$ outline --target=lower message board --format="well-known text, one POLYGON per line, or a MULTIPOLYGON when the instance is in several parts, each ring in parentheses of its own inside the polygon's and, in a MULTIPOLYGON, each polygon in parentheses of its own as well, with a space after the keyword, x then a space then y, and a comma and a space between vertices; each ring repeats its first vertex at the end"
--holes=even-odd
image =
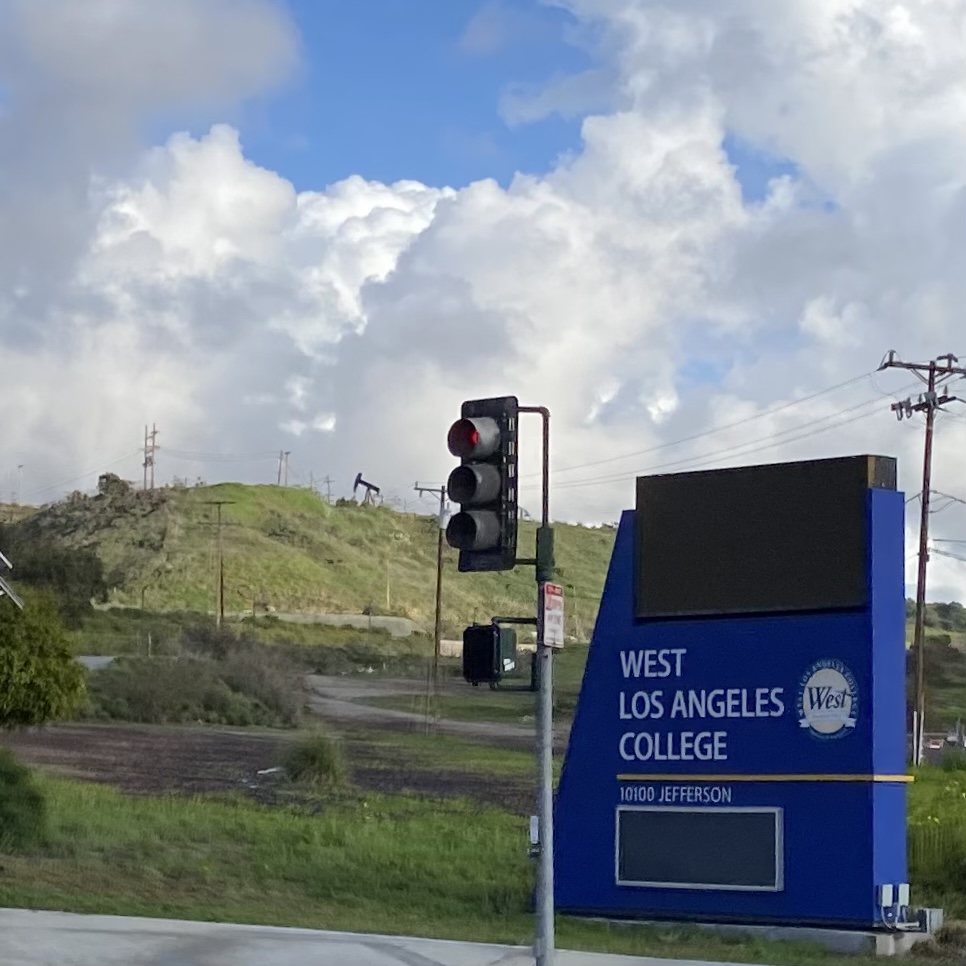
POLYGON ((569 741, 555 808, 555 898, 559 911, 599 916, 868 927, 893 922, 900 911, 882 900, 907 893, 906 830, 904 597, 902 583, 902 498, 892 491, 870 493, 870 605, 866 608, 806 614, 642 621, 633 615, 633 513, 626 513, 621 521, 569 741))
MULTIPOLYGON (((782 807, 744 806, 657 805, 618 806, 615 818, 615 881, 620 885, 686 889, 730 889, 748 891, 780 891, 783 887, 784 824, 782 807)), ((668 786, 649 797, 674 801, 681 786, 668 786)), ((653 790, 644 785, 633 789, 645 799, 653 790)))

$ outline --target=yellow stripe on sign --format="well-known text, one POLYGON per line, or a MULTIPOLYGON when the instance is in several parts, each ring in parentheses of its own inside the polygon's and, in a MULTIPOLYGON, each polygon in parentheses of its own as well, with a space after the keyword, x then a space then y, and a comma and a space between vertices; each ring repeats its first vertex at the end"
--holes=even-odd
POLYGON ((883 783, 907 783, 915 780, 913 775, 824 774, 815 774, 715 775, 648 774, 617 774, 617 780, 624 782, 635 781, 694 782, 715 782, 719 783, 736 782, 872 782, 883 783))

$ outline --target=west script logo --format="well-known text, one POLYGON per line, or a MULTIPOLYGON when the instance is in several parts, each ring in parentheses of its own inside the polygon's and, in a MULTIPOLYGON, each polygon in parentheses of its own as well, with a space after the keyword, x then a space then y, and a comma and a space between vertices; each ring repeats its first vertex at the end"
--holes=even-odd
POLYGON ((834 659, 827 659, 816 662, 805 672, 800 682, 797 705, 800 727, 809 729, 814 736, 824 739, 838 738, 851 732, 856 727, 858 699, 857 686, 854 676, 842 662, 834 659))

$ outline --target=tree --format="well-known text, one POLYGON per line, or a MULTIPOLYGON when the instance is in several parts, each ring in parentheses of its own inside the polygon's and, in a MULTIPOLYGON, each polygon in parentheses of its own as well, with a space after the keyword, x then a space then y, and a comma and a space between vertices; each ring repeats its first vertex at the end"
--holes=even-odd
POLYGON ((91 599, 106 600, 108 584, 103 565, 96 553, 90 549, 69 547, 48 536, 31 531, 29 525, 0 526, 0 546, 14 564, 17 583, 54 591, 59 599, 60 614, 69 627, 77 628, 91 611, 91 599))
POLYGON ((25 601, 22 612, 8 600, 0 599, 0 729, 33 726, 70 715, 78 708, 84 696, 85 670, 74 659, 70 649, 66 630, 60 618, 56 599, 50 593, 17 589, 25 601))

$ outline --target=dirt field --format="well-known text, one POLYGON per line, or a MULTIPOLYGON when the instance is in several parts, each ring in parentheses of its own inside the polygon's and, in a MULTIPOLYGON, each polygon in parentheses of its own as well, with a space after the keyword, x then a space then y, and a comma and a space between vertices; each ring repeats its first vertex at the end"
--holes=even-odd
MULTIPOLYGON (((294 791, 278 769, 291 734, 232 729, 114 724, 69 724, 17 733, 0 733, 0 746, 11 748, 22 762, 62 776, 112 785, 128 793, 213 793, 242 792, 268 805, 292 800, 294 791)), ((433 798, 458 796, 505 807, 526 815, 532 808, 533 791, 526 779, 493 781, 490 776, 450 769, 430 770, 415 768, 400 759, 398 751, 383 747, 360 731, 344 734, 353 784, 363 792, 397 793, 404 792, 433 798)))

